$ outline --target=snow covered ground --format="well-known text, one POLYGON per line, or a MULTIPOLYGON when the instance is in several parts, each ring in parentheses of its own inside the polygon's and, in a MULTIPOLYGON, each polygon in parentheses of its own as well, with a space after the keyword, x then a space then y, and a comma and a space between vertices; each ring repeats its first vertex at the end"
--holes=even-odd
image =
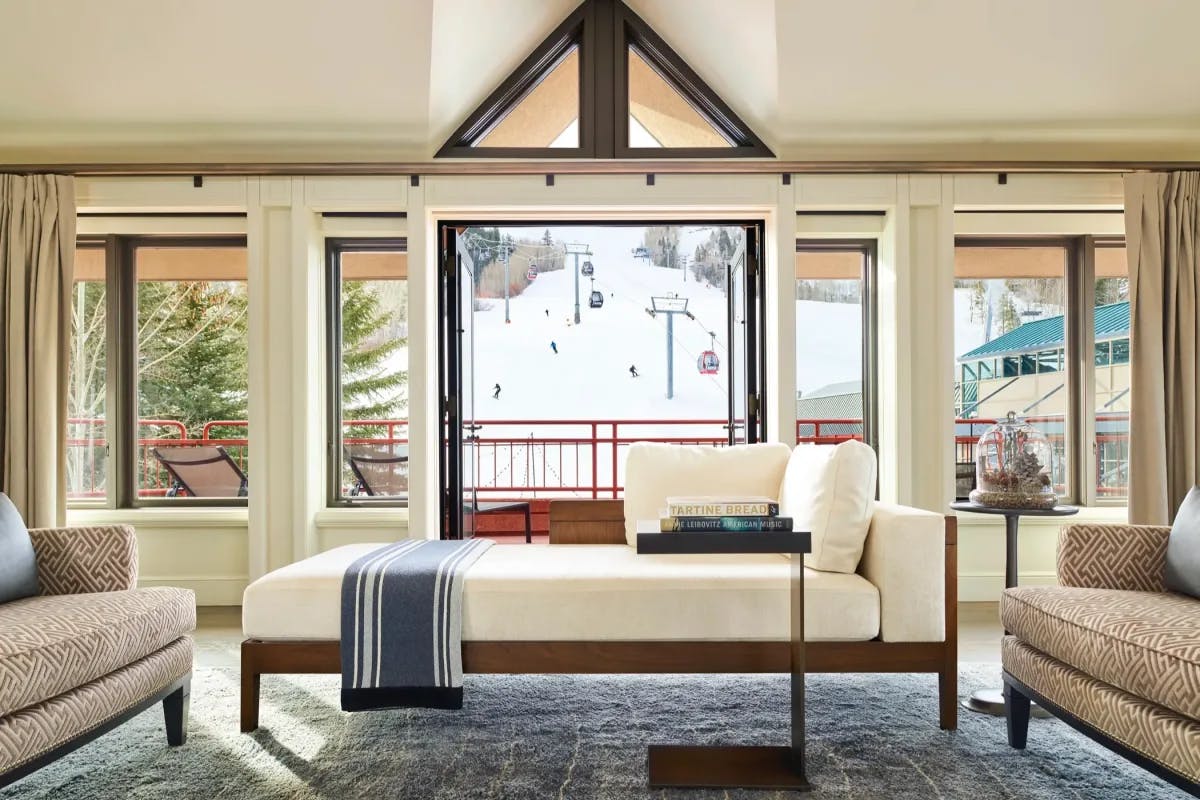
MULTIPOLYGON (((646 260, 633 258, 632 250, 641 244, 642 228, 552 228, 557 239, 588 244, 593 252, 594 288, 604 294, 603 308, 588 308, 592 282, 580 275, 580 324, 575 325, 573 259, 568 257, 566 270, 542 273, 523 294, 510 298, 510 324, 504 324, 504 299, 480 301, 488 307, 475 313, 475 363, 476 417, 498 419, 719 419, 725 417, 728 399, 727 369, 729 365, 726 300, 721 287, 698 283, 680 270, 649 266, 646 260), (674 397, 667 399, 667 317, 648 315, 652 295, 685 297, 694 320, 678 314, 674 321, 674 397), (697 370, 697 358, 710 347, 722 362, 718 375, 704 375, 697 370), (500 398, 492 399, 495 384, 501 386, 500 398), (639 377, 630 376, 630 365, 636 366, 639 377)), ((861 308, 856 304, 797 301, 798 388, 808 392, 831 383, 861 379, 861 308)), ((708 234, 702 229, 687 229, 681 239, 680 251, 692 251, 708 234)))

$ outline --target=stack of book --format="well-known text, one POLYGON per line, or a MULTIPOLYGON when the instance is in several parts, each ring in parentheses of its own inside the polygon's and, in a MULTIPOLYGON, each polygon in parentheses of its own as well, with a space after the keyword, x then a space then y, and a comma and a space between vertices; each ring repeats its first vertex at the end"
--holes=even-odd
POLYGON ((763 497, 671 497, 667 498, 667 508, 660 520, 660 532, 738 532, 793 531, 793 518, 779 516, 779 504, 774 499, 763 497))

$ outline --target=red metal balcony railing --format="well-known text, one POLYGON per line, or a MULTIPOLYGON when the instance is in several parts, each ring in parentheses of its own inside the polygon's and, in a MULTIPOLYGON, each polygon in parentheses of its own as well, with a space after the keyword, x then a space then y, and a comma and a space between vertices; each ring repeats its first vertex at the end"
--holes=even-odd
MULTIPOLYGON (((599 419, 537 420, 478 420, 467 456, 471 479, 483 499, 522 497, 619 497, 623 487, 624 450, 636 441, 721 445, 729 439, 726 420, 599 419)), ((139 496, 164 496, 170 485, 169 478, 151 452, 151 447, 222 445, 247 474, 253 467, 247 460, 247 421, 219 420, 204 423, 197 437, 189 437, 187 427, 177 420, 139 420, 137 464, 139 496)), ((103 419, 70 419, 68 437, 68 478, 73 500, 103 496, 104 461, 108 452, 103 419)), ((1127 492, 1128 414, 1097 414, 1097 493, 1119 497, 1127 492)), ((406 420, 344 420, 344 444, 403 445, 409 441, 406 420)), ((797 419, 796 443, 832 444, 862 437, 861 419, 797 419)), ((958 463, 973 463, 976 440, 994 420, 961 418, 955 422, 954 453, 958 463)), ((1030 417, 1029 421, 1043 429, 1060 453, 1064 445, 1064 425, 1062 417, 1030 417)))

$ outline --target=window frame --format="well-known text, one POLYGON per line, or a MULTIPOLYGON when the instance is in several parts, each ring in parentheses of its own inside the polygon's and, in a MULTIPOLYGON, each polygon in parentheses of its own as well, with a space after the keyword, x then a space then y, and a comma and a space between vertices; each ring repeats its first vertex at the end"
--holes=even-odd
POLYGON ((987 236, 957 235, 954 241, 954 247, 1022 248, 1031 247, 1064 247, 1067 254, 1064 271, 1065 289, 1064 347, 1060 370, 1067 370, 1068 410, 1064 420, 1064 449, 1069 460, 1067 492, 1061 501, 1087 507, 1126 507, 1128 498, 1105 499, 1097 491, 1097 460, 1100 455, 1096 432, 1094 387, 1096 374, 1094 320, 1096 271, 1095 256, 1097 248, 1127 246, 1123 236, 987 236))
MULTIPOLYGON (((879 453, 878 331, 878 240, 873 238, 823 239, 813 239, 796 236, 795 252, 826 253, 858 253, 863 257, 862 284, 862 323, 861 327, 862 343, 863 442, 879 453)), ((790 295, 794 304, 796 277, 793 263, 790 295)), ((795 424, 790 438, 795 439, 795 424)), ((793 339, 797 332, 793 329, 792 333, 793 339)))
POLYGON ((326 454, 325 461, 326 505, 330 508, 408 508, 410 504, 407 498, 402 500, 386 497, 358 496, 344 496, 341 491, 342 451, 342 395, 340 390, 342 377, 341 363, 342 341, 341 289, 342 285, 340 264, 341 254, 349 252, 408 252, 406 236, 371 237, 350 237, 325 237, 325 310, 326 412, 326 454))
POLYGON ((246 508, 249 498, 143 498, 138 496, 137 473, 138 433, 138 332, 136 254, 140 247, 180 248, 215 247, 248 248, 246 235, 224 234, 203 235, 110 234, 99 236, 77 236, 76 247, 103 247, 105 251, 106 393, 106 498, 93 500, 67 500, 68 509, 204 508, 246 508))
POLYGON ((104 251, 105 317, 105 436, 104 497, 90 498, 71 498, 68 492, 65 503, 67 509, 104 509, 117 507, 115 500, 116 491, 115 476, 117 472, 114 466, 121 448, 115 446, 115 434, 121 426, 114 411, 118 396, 116 375, 114 371, 114 352, 120 340, 119 331, 115 330, 114 308, 118 306, 115 300, 115 270, 112 265, 116 263, 117 237, 110 235, 79 235, 76 239, 76 249, 96 249, 104 251))

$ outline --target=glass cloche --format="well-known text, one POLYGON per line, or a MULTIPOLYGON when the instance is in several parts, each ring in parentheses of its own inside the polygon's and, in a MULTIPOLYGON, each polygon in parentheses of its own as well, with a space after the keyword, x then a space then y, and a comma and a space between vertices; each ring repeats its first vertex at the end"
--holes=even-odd
POLYGON ((992 507, 1022 509, 1046 509, 1054 507, 1059 499, 1053 487, 1052 470, 1053 450, 1045 434, 1017 417, 1015 412, 1009 412, 1006 419, 987 429, 979 439, 976 452, 976 488, 969 493, 970 502, 992 507))

